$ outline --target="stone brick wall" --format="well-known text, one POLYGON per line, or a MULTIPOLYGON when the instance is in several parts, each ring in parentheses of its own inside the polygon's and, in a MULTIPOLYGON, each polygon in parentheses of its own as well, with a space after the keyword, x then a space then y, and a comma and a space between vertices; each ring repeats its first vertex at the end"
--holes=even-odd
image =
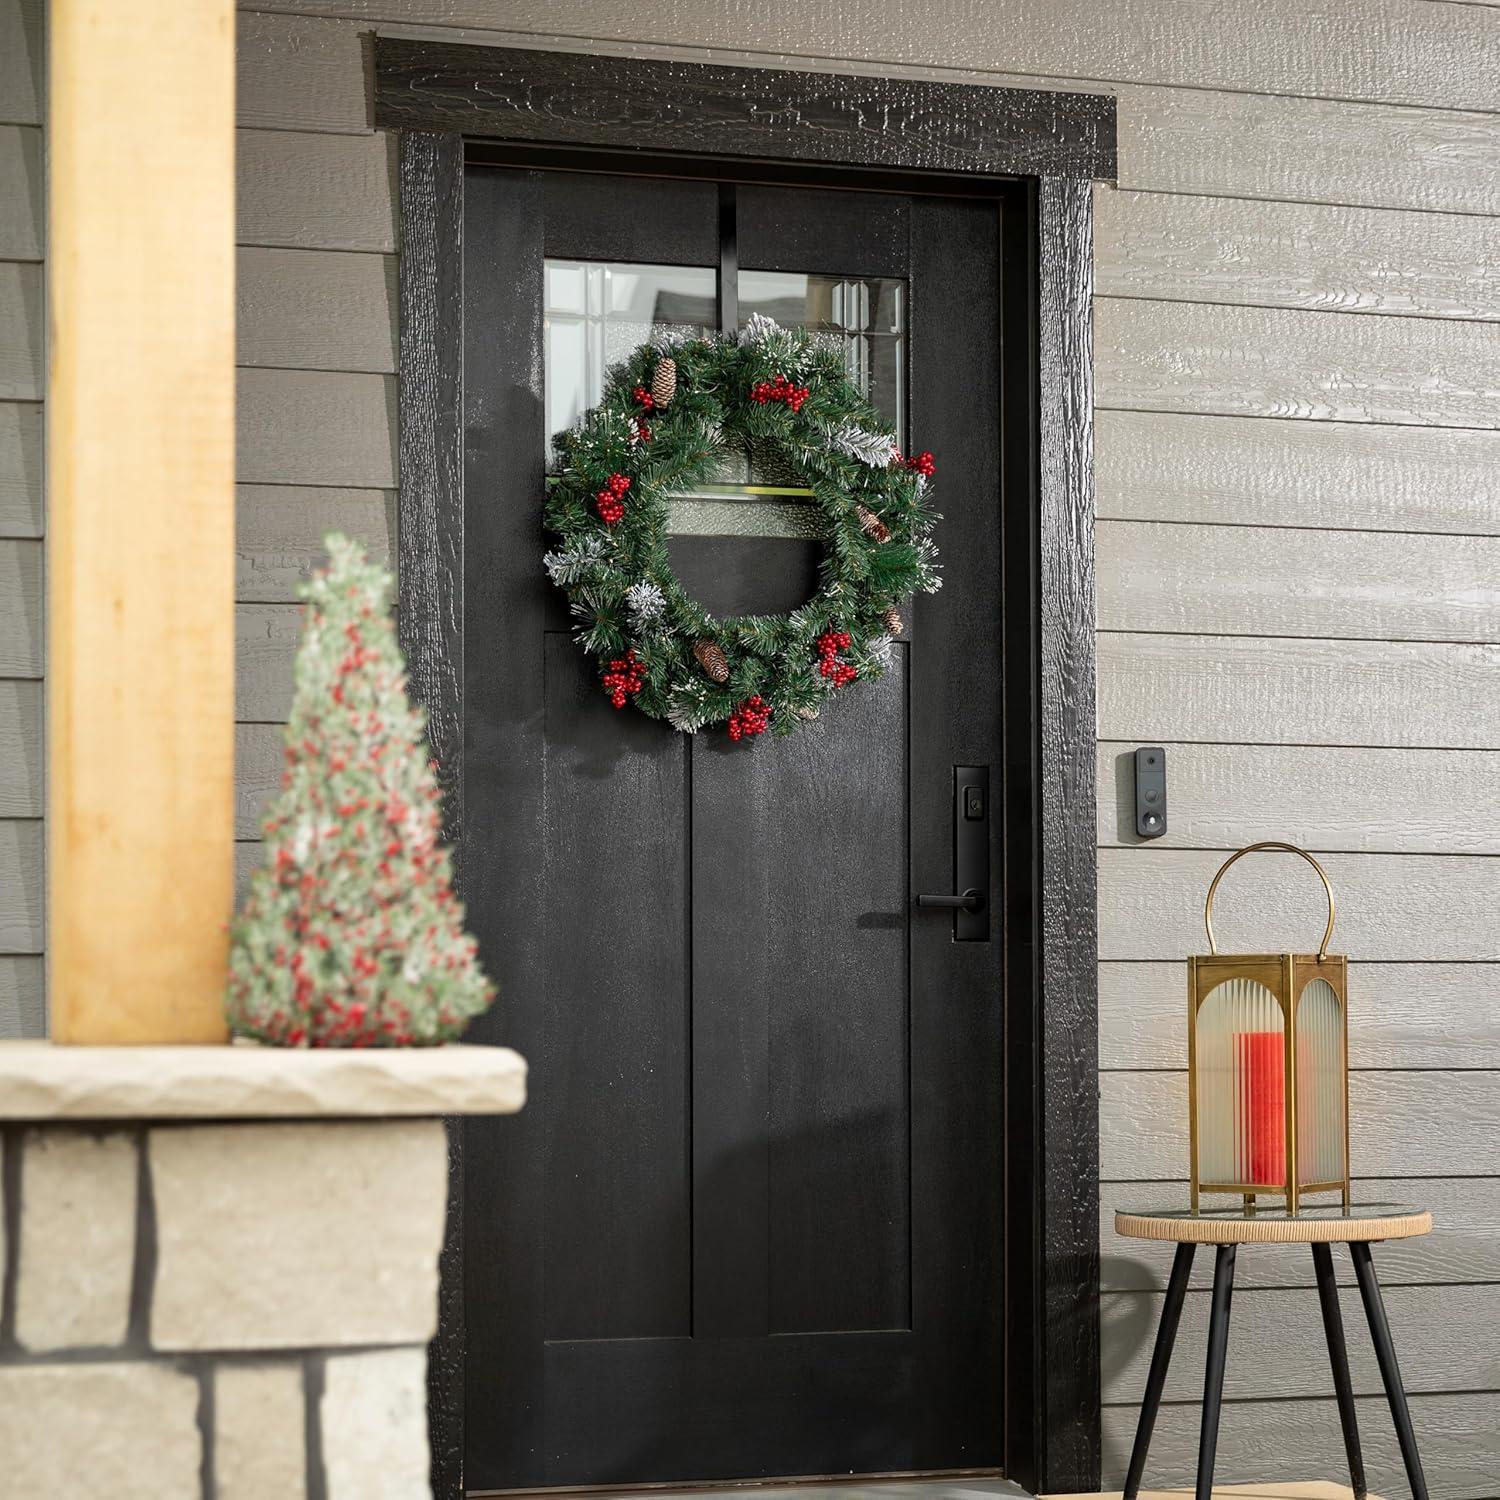
POLYGON ((422 1120, 7 1127, 4 1133, 3 1300, 0 1304, 0 1492, 21 1498, 94 1493, 125 1500, 413 1500, 429 1495, 424 1346, 434 1334, 446 1183, 446 1145, 441 1121, 422 1120))

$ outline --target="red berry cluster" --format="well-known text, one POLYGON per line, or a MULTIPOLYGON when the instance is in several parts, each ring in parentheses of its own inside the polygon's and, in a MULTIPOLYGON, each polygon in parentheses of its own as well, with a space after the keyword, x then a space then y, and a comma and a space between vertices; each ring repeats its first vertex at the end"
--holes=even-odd
POLYGON ((635 418, 634 423, 639 441, 649 443, 652 439, 652 430, 646 422, 640 418, 635 418))
POLYGON ((596 509, 606 524, 612 526, 622 519, 624 512, 623 498, 631 485, 631 479, 627 476, 617 472, 611 475, 604 488, 596 494, 596 509))
POLYGON ((854 666, 840 659, 839 653, 849 647, 851 640, 848 632, 829 628, 817 639, 816 646, 819 657, 819 671, 823 677, 832 679, 835 689, 857 680, 858 672, 854 666))
POLYGON ((646 411, 654 409, 656 402, 651 392, 646 386, 636 385, 632 393, 634 401, 646 411))
POLYGON ((795 386, 785 374, 778 374, 773 381, 760 381, 753 386, 750 395, 752 400, 760 404, 779 402, 788 406, 794 413, 798 412, 809 395, 808 386, 795 386))
POLYGON ((727 732, 731 741, 738 741, 743 737, 752 737, 762 734, 768 726, 770 715, 770 708, 758 694, 750 697, 735 708, 728 719, 727 732))
POLYGON ((933 454, 929 451, 925 450, 919 454, 907 456, 903 459, 898 450, 895 456, 895 461, 908 469, 919 473, 926 477, 932 477, 935 473, 935 463, 933 454))
POLYGON ((618 710, 625 706, 628 696, 638 693, 644 685, 644 670, 634 650, 630 649, 623 658, 611 659, 601 675, 601 683, 608 693, 613 707, 618 710))

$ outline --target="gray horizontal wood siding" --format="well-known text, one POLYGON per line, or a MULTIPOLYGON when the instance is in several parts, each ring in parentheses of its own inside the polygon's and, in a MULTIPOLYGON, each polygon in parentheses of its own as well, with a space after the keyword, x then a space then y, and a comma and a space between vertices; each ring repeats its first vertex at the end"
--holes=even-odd
POLYGON ((44 460, 42 403, 34 401, 0 401, 0 536, 11 538, 40 538, 43 533, 42 475, 44 460))
MULTIPOLYGON (((1500 1286, 1489 1284, 1389 1286, 1384 1295, 1393 1325, 1403 1330, 1399 1361, 1409 1393, 1484 1391, 1500 1386, 1500 1341, 1451 1339, 1451 1327, 1487 1327, 1500 1317, 1500 1286)), ((1233 1312, 1234 1354, 1225 1371, 1225 1398, 1231 1401, 1282 1397, 1316 1398, 1328 1392, 1327 1350, 1314 1287, 1236 1289, 1233 1312)), ((1106 1366, 1103 1379, 1105 1401, 1129 1401, 1144 1385, 1151 1352, 1149 1340, 1134 1339, 1106 1366)), ((1162 1295, 1156 1292, 1111 1293, 1110 1315, 1143 1329, 1154 1326, 1162 1295)), ((1206 1342, 1209 1290, 1201 1285, 1188 1293, 1179 1336, 1182 1350, 1201 1350, 1206 1342)), ((1350 1339, 1351 1382, 1357 1395, 1382 1395, 1383 1389, 1369 1339, 1350 1339)), ((1174 1359, 1163 1397, 1173 1401, 1190 1400, 1201 1392, 1202 1374, 1197 1359, 1174 1359)), ((1350 1286, 1341 1292, 1345 1327, 1358 1329, 1364 1320, 1357 1292, 1350 1286)))
POLYGON ((1097 500, 1100 518, 1299 528, 1453 535, 1500 535, 1500 431, 1286 419, 1246 421, 1240 418, 1122 410, 1096 412, 1097 500))
MULTIPOLYGON (((1351 962, 1351 1068, 1366 1069, 1500 1070, 1500 964, 1462 960, 1361 960, 1351 962)), ((1181 1070, 1187 998, 1184 965, 1172 959, 1105 959, 1100 968, 1100 1061, 1105 1070, 1181 1070)), ((1319 931, 1314 913, 1307 920, 1314 943, 1319 931)))
POLYGON ((0 122, 37 126, 43 122, 45 91, 45 51, 44 46, 45 0, 8 0, 0 9, 0 122))
MULTIPOLYGON (((1231 1400, 1224 1407, 1217 1453, 1218 1474, 1255 1477, 1257 1483, 1305 1480, 1309 1475, 1336 1476, 1342 1447, 1337 1409, 1331 1399, 1231 1400)), ((1466 1392, 1450 1395, 1418 1395, 1411 1399, 1412 1418, 1421 1442, 1425 1474, 1431 1495, 1487 1497, 1500 1494, 1500 1458, 1497 1454, 1493 1402, 1487 1395, 1466 1392)), ((1182 1474, 1196 1451, 1200 1416, 1197 1402, 1165 1403, 1155 1429, 1152 1448, 1153 1468, 1182 1474)), ((1394 1476, 1404 1473, 1384 1397, 1364 1396, 1355 1401, 1367 1473, 1394 1476)), ((1134 1431, 1135 1409, 1127 1405, 1105 1405, 1103 1445, 1105 1474, 1124 1475, 1134 1431)), ((1386 1483, 1385 1494, 1405 1495, 1403 1479, 1386 1483)), ((1115 1324, 1121 1345, 1136 1336, 1115 1324)))
MULTIPOLYGON (((1500 860, 1488 856, 1328 853, 1318 856, 1340 898, 1336 931, 1339 949, 1371 962, 1500 962, 1500 860)), ((1203 893, 1225 857, 1224 851, 1117 847, 1099 850, 1100 960, 1171 960, 1200 949, 1204 941, 1203 893)), ((1290 944, 1300 951, 1315 951, 1326 921, 1324 894, 1315 873, 1300 862, 1277 867, 1275 855, 1238 865, 1215 898, 1214 923, 1219 945, 1226 952, 1275 952, 1290 944)))
POLYGON ((1377 316, 1332 316, 1318 311, 1100 297, 1096 302, 1096 401, 1102 408, 1471 428, 1500 427, 1500 339, 1488 322, 1377 316))
POLYGON ((42 260, 45 231, 45 185, 42 130, 38 127, 25 125, 0 125, 0 203, 5 204, 5 213, 0 216, 0 257, 21 261, 42 260))
POLYGON ((396 264, 394 256, 377 253, 323 252, 305 249, 249 247, 240 250, 237 265, 238 357, 240 365, 293 369, 395 372, 396 264))
POLYGON ((1288 636, 1328 639, 1447 641, 1491 642, 1500 637, 1500 538, 1183 524, 1178 522, 1105 520, 1098 523, 1098 622, 1101 629, 1208 635, 1288 636))
POLYGON ((240 242, 245 245, 378 252, 395 250, 395 142, 387 135, 350 136, 241 129, 238 140, 238 209, 240 242))
POLYGON ((1173 84, 1192 89, 1428 104, 1444 109, 1496 110, 1492 71, 1485 66, 1485 43, 1492 38, 1482 19, 1399 0, 1367 0, 1357 8, 1309 8, 1295 0, 1271 0, 1214 14, 1212 25, 1204 25, 1200 13, 1169 0, 1140 0, 1101 7, 1093 0, 1009 0, 1004 4, 978 8, 964 0, 930 0, 908 7, 811 7, 790 25, 771 31, 761 12, 695 0, 657 8, 648 15, 627 0, 313 0, 263 0, 258 10, 433 27, 498 28, 613 46, 643 42, 665 47, 732 49, 751 54, 772 51, 890 65, 898 59, 903 72, 932 66, 1025 76, 1033 85, 1049 76, 1096 82, 1173 84))
POLYGON ((43 626, 43 417, 45 333, 45 175, 44 160, 45 8, 43 0, 0 0, 0 1040, 44 1035, 43 964, 44 929, 43 710, 44 636, 43 626))
MULTIPOLYGON (((1156 847, 1232 850, 1254 841, 1263 826, 1264 808, 1275 805, 1282 834, 1293 842, 1311 849, 1374 853, 1500 854, 1500 752, 1372 747, 1174 743, 1164 746, 1174 798, 1168 830, 1156 847)), ((1119 740, 1099 742, 1098 782, 1115 796, 1098 802, 1100 843, 1134 847, 1134 802, 1130 781, 1119 761, 1135 747, 1119 740)))
POLYGON ((1106 296, 1494 321, 1500 317, 1500 221, 1480 216, 1288 203, 1269 216, 1254 201, 1117 190, 1103 184, 1095 189, 1097 249, 1096 292, 1106 296))
MULTIPOLYGON (((1394 1179, 1489 1177, 1500 1158, 1500 1114, 1494 1108, 1492 1071, 1478 1067, 1449 1071, 1425 1068, 1389 1070, 1360 1069, 1350 1072, 1351 1164, 1359 1176, 1394 1179)), ((1174 1185, 1172 1192, 1158 1191, 1150 1195, 1157 1203, 1177 1196, 1175 1185, 1185 1173, 1187 1094, 1186 1077, 1177 1071, 1107 1072, 1100 1078, 1101 1172, 1107 1181, 1148 1181, 1174 1185)), ((1407 1190, 1421 1196, 1421 1183, 1407 1190)), ((1500 1340, 1487 1341, 1500 1349, 1500 1340)))
MULTIPOLYGON (((1360 1198, 1429 1202, 1439 1227, 1431 1239, 1377 1249, 1433 1494, 1486 1497, 1500 1490, 1496 1277, 1500 1272, 1500 927, 1500 620, 1491 546, 1500 528, 1500 344, 1496 340, 1496 159, 1466 186, 1424 178, 1450 129, 1478 143, 1495 121, 1399 108, 1365 116, 1395 152, 1360 168, 1338 142, 1352 107, 1331 99, 1305 144, 1284 134, 1300 105, 1217 95, 1197 116, 1219 115, 1221 165, 1190 152, 1174 167, 1153 152, 1149 185, 1123 145, 1120 189, 1098 188, 1100 715, 1100 1011, 1105 1484, 1121 1480, 1168 1264, 1160 1248, 1115 1238, 1110 1207, 1178 1201, 1186 1168, 1185 953, 1203 949, 1202 892, 1227 852, 1259 838, 1286 837, 1319 851, 1339 894, 1337 949, 1351 953, 1351 1158, 1360 1198), (1129 752, 1142 742, 1168 745, 1171 809, 1167 839, 1142 847, 1128 822, 1129 752)), ((1303 1249, 1244 1253, 1218 1471, 1228 1480, 1337 1477, 1342 1453, 1303 1249)), ((1215 920, 1226 947, 1313 946, 1322 927, 1321 889, 1291 868, 1245 864, 1224 886, 1215 920)), ((1191 1481, 1206 1291, 1200 1265, 1161 1422, 1148 1483, 1191 1481)), ((1356 1299, 1343 1293, 1372 1485, 1402 1486, 1356 1299)), ((1500 12, 1484 13, 1489 55, 1500 56, 1500 12)))

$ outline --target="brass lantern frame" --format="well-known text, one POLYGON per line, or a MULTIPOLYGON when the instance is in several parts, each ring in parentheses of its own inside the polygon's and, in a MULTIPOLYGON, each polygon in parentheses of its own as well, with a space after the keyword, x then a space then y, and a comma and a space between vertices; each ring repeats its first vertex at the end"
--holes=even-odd
POLYGON ((1297 846, 1279 841, 1262 841, 1243 848, 1223 863, 1209 886, 1203 915, 1210 953, 1188 958, 1188 1098, 1190 1137, 1190 1201, 1192 1213, 1200 1212, 1200 1193, 1230 1193, 1242 1195, 1246 1208, 1254 1208, 1258 1194, 1284 1195, 1288 1213, 1296 1215, 1303 1194, 1340 1191, 1345 1212, 1350 1203, 1347 970, 1347 956, 1327 953, 1335 922, 1335 899, 1326 872, 1312 855, 1297 846), (1240 978, 1263 986, 1277 1002, 1282 1017, 1282 1065, 1285 1120, 1282 1182, 1205 1182, 1200 1180, 1198 1057, 1198 1015, 1207 998, 1227 981, 1240 978), (1217 948, 1212 921, 1213 898, 1226 872, 1246 854, 1271 850, 1296 854, 1313 867, 1322 882, 1328 902, 1327 924, 1317 954, 1220 954, 1217 948), (1304 991, 1317 978, 1327 982, 1338 1002, 1341 1055, 1342 1177, 1330 1180, 1300 1182, 1298 1172, 1298 1012, 1304 991))

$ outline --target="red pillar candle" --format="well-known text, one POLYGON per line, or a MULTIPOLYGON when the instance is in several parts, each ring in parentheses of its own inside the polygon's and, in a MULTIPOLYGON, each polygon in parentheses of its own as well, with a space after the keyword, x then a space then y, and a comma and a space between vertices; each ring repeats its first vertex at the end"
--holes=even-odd
POLYGON ((1281 1184, 1285 1179, 1285 1105, 1283 1058, 1284 1036, 1279 1030, 1236 1033, 1235 1040, 1238 1085, 1238 1102, 1240 1154, 1240 1180, 1247 1184, 1281 1184))

